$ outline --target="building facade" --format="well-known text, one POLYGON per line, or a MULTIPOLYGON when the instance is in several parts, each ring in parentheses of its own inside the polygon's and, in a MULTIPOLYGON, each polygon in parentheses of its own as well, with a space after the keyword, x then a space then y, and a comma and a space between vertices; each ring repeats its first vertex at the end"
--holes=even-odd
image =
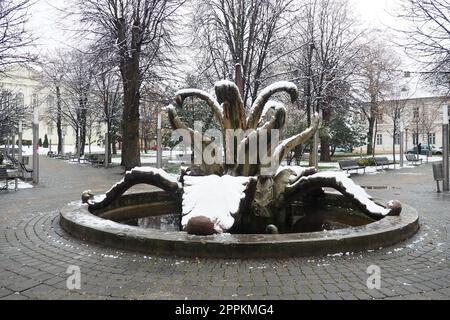
MULTIPOLYGON (((45 85, 41 79, 39 72, 31 67, 21 66, 15 66, 0 75, 0 90, 7 91, 15 97, 28 111, 24 116, 23 123, 23 136, 24 144, 30 143, 32 139, 31 123, 34 110, 37 109, 39 116, 39 137, 43 143, 46 135, 49 143, 49 148, 54 151, 57 151, 58 141, 58 136, 55 121, 52 121, 51 113, 55 103, 55 98, 51 91, 45 85)), ((62 130, 64 135, 63 142, 63 148, 64 152, 75 152, 76 136, 75 130, 63 120, 62 123, 62 130)), ((102 126, 99 126, 95 132, 93 141, 98 141, 99 137, 97 133, 102 131, 102 126)), ((88 149, 86 146, 86 153, 88 149)))
POLYGON ((405 152, 413 149, 419 142, 423 145, 432 145, 436 147, 442 147, 443 138, 442 131, 443 116, 441 108, 445 105, 450 105, 450 99, 447 91, 429 86, 426 81, 418 77, 409 77, 401 79, 393 91, 396 92, 379 104, 378 108, 379 112, 376 121, 374 132, 374 143, 375 153, 380 154, 391 154, 395 148, 396 153, 400 153, 400 132, 402 132, 405 152))

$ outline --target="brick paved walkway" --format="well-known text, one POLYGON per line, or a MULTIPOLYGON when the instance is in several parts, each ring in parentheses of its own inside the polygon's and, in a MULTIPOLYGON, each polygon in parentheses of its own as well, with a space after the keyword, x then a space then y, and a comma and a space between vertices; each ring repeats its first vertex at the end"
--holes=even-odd
POLYGON ((450 220, 450 194, 436 195, 429 165, 382 174, 358 176, 354 179, 363 186, 388 187, 384 189, 368 190, 375 196, 389 199, 396 198, 419 209, 421 220, 421 229, 415 237, 399 245, 370 252, 339 254, 334 256, 272 260, 184 259, 155 257, 114 250, 76 240, 67 235, 58 224, 58 209, 70 201, 78 200, 82 190, 91 189, 97 194, 103 192, 120 178, 120 169, 99 169, 68 164, 41 157, 41 185, 32 189, 16 192, 0 193, 0 298, 7 299, 228 299, 383 299, 448 299, 450 294, 449 242, 450 220), (81 290, 71 290, 66 287, 67 269, 70 264, 81 267, 81 290), (367 267, 374 264, 381 268, 381 290, 367 290, 367 267))

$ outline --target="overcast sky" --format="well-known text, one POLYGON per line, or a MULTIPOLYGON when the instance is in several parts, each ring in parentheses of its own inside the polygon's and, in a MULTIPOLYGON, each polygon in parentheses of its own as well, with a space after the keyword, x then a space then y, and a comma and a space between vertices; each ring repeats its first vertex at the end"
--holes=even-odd
MULTIPOLYGON (((76 45, 73 34, 64 30, 73 27, 63 11, 57 10, 69 6, 75 0, 36 0, 37 2, 34 7, 30 10, 31 15, 30 22, 30 28, 38 38, 38 47, 43 53, 47 52, 51 53, 55 48, 76 45)), ((403 23, 393 17, 398 0, 349 0, 353 5, 355 17, 360 17, 365 26, 383 29, 388 29, 388 27, 399 27, 403 23)))

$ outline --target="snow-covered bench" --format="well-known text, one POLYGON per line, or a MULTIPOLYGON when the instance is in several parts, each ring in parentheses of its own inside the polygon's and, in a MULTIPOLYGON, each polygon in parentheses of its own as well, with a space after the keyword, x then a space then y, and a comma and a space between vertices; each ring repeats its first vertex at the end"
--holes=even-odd
POLYGON ((391 161, 386 157, 374 157, 375 163, 376 163, 376 167, 381 166, 383 170, 385 165, 386 166, 389 168, 389 165, 394 165, 397 163, 393 161, 391 161))
POLYGON ((366 166, 359 166, 357 162, 354 160, 343 160, 338 162, 341 170, 346 171, 347 173, 351 170, 355 170, 358 172, 359 169, 362 169, 364 172, 365 173, 366 166))
POLYGON ((416 163, 420 162, 421 165, 423 161, 424 160, 419 157, 415 157, 417 156, 413 154, 406 154, 406 159, 407 161, 413 163, 411 164, 416 165, 416 163))

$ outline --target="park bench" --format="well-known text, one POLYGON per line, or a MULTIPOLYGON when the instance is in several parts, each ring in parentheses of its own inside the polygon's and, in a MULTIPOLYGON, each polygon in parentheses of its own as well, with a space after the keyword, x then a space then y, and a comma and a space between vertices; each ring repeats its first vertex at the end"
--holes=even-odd
POLYGON ((338 162, 341 170, 349 172, 351 170, 356 170, 358 174, 358 170, 363 169, 365 174, 365 172, 366 166, 359 166, 357 162, 354 160, 343 160, 338 162))
POLYGON ((388 158, 386 157, 374 157, 375 162, 376 166, 376 167, 381 166, 383 170, 385 165, 386 166, 389 168, 389 165, 395 165, 396 163, 396 162, 388 160, 388 158))
POLYGON ((70 153, 62 154, 60 159, 63 160, 69 160, 71 159, 73 155, 72 152, 68 152, 70 153))
POLYGON ((104 164, 105 160, 105 155, 103 154, 88 154, 90 155, 85 155, 85 161, 92 164, 94 166, 99 167, 99 166, 104 164))
POLYGON ((411 164, 416 165, 419 161, 420 163, 421 165, 423 161, 424 160, 419 157, 415 157, 417 156, 413 154, 406 154, 406 159, 407 161, 413 163, 411 164))
POLYGON ((17 190, 18 186, 18 180, 17 176, 11 177, 8 174, 8 172, 6 168, 4 167, 0 167, 0 183, 4 182, 3 183, 3 187, 0 187, 0 190, 8 190, 9 182, 9 180, 14 180, 15 182, 15 190, 17 190))
MULTIPOLYGON (((24 163, 19 161, 15 158, 10 156, 11 155, 6 155, 7 159, 11 162, 13 166, 10 169, 16 168, 19 169, 20 174, 23 179, 28 180, 32 178, 33 169, 28 169, 24 163)), ((28 162, 28 157, 24 157, 23 160, 28 162)))

